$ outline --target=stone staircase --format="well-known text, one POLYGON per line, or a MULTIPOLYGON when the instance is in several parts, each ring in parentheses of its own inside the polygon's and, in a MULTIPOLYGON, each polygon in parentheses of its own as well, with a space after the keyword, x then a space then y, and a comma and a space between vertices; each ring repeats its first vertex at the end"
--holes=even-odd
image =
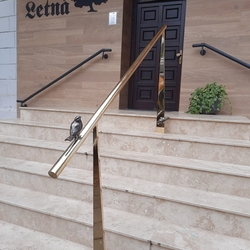
MULTIPOLYGON (((165 122, 166 134, 155 134, 155 114, 151 112, 140 112, 109 110, 99 122, 99 129, 104 209, 104 222, 107 250, 250 250, 250 120, 244 117, 190 115, 175 112, 165 114, 171 118, 165 122)), ((87 122, 92 114, 92 110, 81 112, 60 110, 29 108, 21 108, 21 119, 0 122, 0 250, 8 250, 42 250, 92 249, 92 136, 88 138, 57 180, 48 177, 47 173, 69 144, 63 140, 68 136, 70 123, 76 115, 82 114, 83 123, 87 122)))

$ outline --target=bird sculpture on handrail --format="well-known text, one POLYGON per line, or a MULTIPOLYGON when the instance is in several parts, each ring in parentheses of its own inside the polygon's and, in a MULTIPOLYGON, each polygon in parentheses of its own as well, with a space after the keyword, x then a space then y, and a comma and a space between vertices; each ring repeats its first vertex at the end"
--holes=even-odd
POLYGON ((81 116, 76 116, 70 126, 70 135, 64 140, 67 141, 72 141, 74 139, 78 139, 80 133, 83 127, 82 121, 81 120, 81 116))

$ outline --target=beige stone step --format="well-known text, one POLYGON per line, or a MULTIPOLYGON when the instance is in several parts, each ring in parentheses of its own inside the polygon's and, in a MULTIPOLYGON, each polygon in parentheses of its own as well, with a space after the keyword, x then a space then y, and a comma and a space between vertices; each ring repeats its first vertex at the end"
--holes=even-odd
MULTIPOLYGON (((18 137, 41 140, 59 142, 64 142, 65 138, 69 136, 69 126, 65 125, 66 124, 51 125, 43 123, 43 124, 36 122, 27 121, 23 121, 19 119, 14 119, 16 120, 8 120, 0 121, 0 135, 8 136, 13 137, 18 137)), ((87 139, 85 143, 85 144, 92 145, 92 135, 90 135, 87 139)), ((67 141, 65 145, 70 144, 67 141)))
MULTIPOLYGON (((188 158, 212 161, 224 162, 243 165, 250 165, 250 159, 248 156, 250 148, 250 141, 222 138, 204 137, 170 134, 158 134, 154 132, 132 131, 127 131, 115 130, 109 131, 102 129, 99 134, 100 138, 100 148, 111 148, 129 151, 134 151, 159 155, 165 155, 188 158)), ((44 138, 41 140, 47 139, 51 134, 51 139, 53 139, 52 133, 49 127, 45 132, 34 133, 44 138)), ((91 146, 92 144, 92 135, 86 140, 85 144, 91 146)), ((66 133, 60 138, 64 140, 66 133)), ((65 147, 67 142, 64 142, 65 147)), ((26 137, 23 141, 27 140, 26 137)), ((10 138, 13 136, 7 136, 10 138)), ((47 142, 50 144, 53 142, 47 142)), ((6 138, 2 140, 6 140, 6 138)))
MULTIPOLYGON (((39 162, 46 163, 54 164, 57 160, 67 148, 70 144, 67 142, 57 142, 41 140, 37 140, 28 138, 17 137, 5 136, 0 136, 0 155, 14 158, 35 161, 39 160, 39 162)), ((72 160, 69 165, 77 167, 79 163, 83 166, 87 160, 88 152, 93 148, 88 146, 82 145, 78 152, 72 160)))
MULTIPOLYGON (((157 242, 161 241, 161 246, 166 247, 174 245, 178 245, 178 247, 172 249, 185 250, 237 250, 244 250, 249 249, 249 241, 244 240, 237 238, 233 238, 223 235, 217 234, 203 230, 191 227, 185 227, 169 224, 171 225, 162 225, 158 228, 158 232, 153 236, 153 242, 157 242)), ((153 247, 154 250, 161 250, 161 247, 153 247)))
POLYGON ((165 123, 166 133, 176 134, 191 135, 205 137, 226 138, 233 139, 250 140, 250 120, 243 116, 214 115, 195 115, 178 112, 173 112, 165 114, 170 117, 165 123))
MULTIPOLYGON (((101 151, 101 162, 103 174, 103 187, 106 236, 108 240, 108 250, 114 249, 125 250, 130 249, 177 250, 250 249, 249 241, 238 238, 250 239, 249 190, 249 172, 250 162, 248 158, 250 146, 249 120, 243 117, 211 116, 193 116, 173 112, 166 114, 171 118, 165 122, 167 134, 161 135, 155 133, 155 112, 143 112, 138 116, 138 111, 113 111, 109 111, 99 123, 101 151)), ((48 178, 47 171, 69 144, 63 141, 68 134, 68 127, 75 115, 82 114, 84 123, 91 117, 93 110, 81 112, 75 111, 41 110, 33 108, 21 109, 22 118, 16 121, 0 122, 0 201, 0 216, 10 222, 44 232, 91 247, 92 223, 92 136, 81 148, 58 180, 48 178), (57 228, 63 228, 69 232, 78 232, 75 236, 60 230, 56 232, 57 228)))
MULTIPOLYGON (((250 239, 250 213, 248 208, 250 207, 250 199, 204 191, 191 188, 180 187, 163 183, 148 181, 132 178, 115 176, 107 174, 103 174, 103 202, 105 207, 119 210, 160 220, 165 220, 169 223, 188 226, 199 227, 206 230, 237 237, 239 231, 234 229, 236 227, 241 230, 241 238, 250 239)), ((78 169, 66 168, 60 178, 56 180, 49 178, 47 174, 48 165, 34 162, 25 163, 21 161, 5 158, 6 168, 2 163, 3 174, 5 177, 3 181, 5 184, 27 188, 52 195, 58 195, 67 197, 71 199, 78 199, 92 204, 92 172, 78 169)))
MULTIPOLYGON (((250 166, 200 160, 163 155, 159 155, 148 153, 134 152, 108 148, 101 148, 101 160, 104 172, 106 173, 128 177, 149 180, 181 186, 201 189, 202 190, 230 194, 250 198, 249 189, 249 171, 250 166)), ((0 136, 0 149, 0 155, 3 156, 32 161, 39 161, 45 163, 54 164, 62 154, 67 147, 68 143, 53 142, 2 136, 0 136)), ((87 147, 83 145, 70 162, 69 166, 88 170, 92 170, 92 147, 87 147)))
MULTIPOLYGON (((113 249, 115 243, 117 249, 135 249, 149 249, 151 244, 151 249, 177 249, 184 250, 203 249, 216 250, 226 249, 231 250, 240 249, 245 250, 249 249, 249 241, 233 237, 231 237, 188 226, 172 224, 165 220, 157 220, 152 218, 134 214, 111 208, 104 208, 104 223, 107 236, 107 250, 113 249), (122 237, 122 241, 118 240, 122 237)), ((2 211, 5 213, 4 220, 10 223, 16 223, 20 226, 28 227, 30 229, 47 233, 72 241, 91 246, 92 231, 91 226, 92 223, 91 208, 90 204, 84 202, 62 197, 53 196, 30 190, 1 184, 0 187, 0 196, 2 211)))
POLYGON ((147 153, 157 155, 164 155, 187 158, 211 161, 223 162, 250 166, 250 157, 248 157, 250 150, 250 141, 222 138, 205 137, 170 134, 159 134, 147 132, 129 131, 123 131, 113 130, 112 132, 101 130, 100 133, 101 147, 108 147, 126 151, 147 153))
POLYGON ((0 220, 0 249, 3 250, 35 250, 33 249, 40 250, 73 250, 71 249, 78 250, 92 250, 92 248, 54 236, 33 230, 10 223, 0 220))
MULTIPOLYGON (((114 149, 106 148, 101 150, 101 154, 103 157, 105 171, 111 173, 113 172, 117 174, 120 170, 120 175, 124 175, 138 178, 142 177, 148 179, 147 174, 154 180, 158 179, 163 182, 165 180, 174 185, 178 184, 189 187, 196 187, 205 190, 232 194, 236 194, 242 196, 248 195, 248 180, 244 178, 237 180, 232 176, 236 176, 248 177, 249 166, 222 163, 220 162, 213 163, 213 162, 176 157, 165 155, 148 154, 143 153, 140 157, 141 152, 121 151, 114 149), (188 174, 192 171, 192 177, 187 179, 188 174), (161 171, 162 175, 158 176, 158 171, 161 171), (242 186, 242 191, 237 188, 242 186), (224 174, 229 175, 229 177, 225 177, 224 174), (137 171, 138 167, 142 171, 137 171), (237 185, 238 182, 242 185, 237 185)), ((0 155, 34 161, 38 160, 42 162, 54 164, 68 146, 66 142, 61 143, 57 142, 43 141, 5 136, 0 136, 1 143, 0 146, 1 150, 0 155)), ((69 166, 91 169, 92 165, 91 161, 92 147, 83 145, 69 164, 69 166)))
MULTIPOLYGON (((250 120, 243 116, 212 115, 195 115, 178 112, 166 112, 165 116, 171 118, 165 122, 166 133, 175 134, 185 134, 204 137, 211 137, 235 139, 250 140, 250 120)), ((156 115, 155 111, 116 110, 110 110, 108 109, 99 123, 99 128, 103 129, 107 128, 114 129, 145 131, 155 132, 155 125, 156 115)), ((84 123, 88 121, 92 115, 96 111, 95 109, 83 111, 62 110, 33 108, 21 108, 21 120, 26 121, 32 121, 41 123, 56 124, 64 124, 69 125, 75 115, 82 114, 82 118, 84 123)))
MULTIPOLYGON (((92 205, 85 202, 62 197, 54 196, 26 189, 0 184, 0 198, 2 211, 1 216, 4 212, 4 220, 11 223, 16 223, 20 226, 50 234, 91 247, 92 245, 92 205)), ((105 228, 108 239, 107 246, 108 250, 114 249, 109 246, 109 242, 116 243, 117 249, 127 249, 127 246, 131 245, 131 241, 134 242, 132 249, 148 249, 149 245, 148 241, 156 230, 159 223, 156 219, 150 218, 145 219, 143 216, 135 215, 121 211, 116 210, 109 208, 104 209, 105 217, 105 228), (120 245, 119 240, 120 236, 123 240, 120 245)))
MULTIPOLYGON (((131 129, 131 130, 148 131, 155 131, 156 121, 156 111, 141 111, 138 113, 137 111, 119 110, 108 110, 101 119, 98 124, 100 129, 105 128, 113 129, 117 129, 117 128, 126 130, 131 129)), ((58 125, 64 124, 69 126, 72 121, 76 115, 81 115, 83 124, 86 124, 92 116, 96 109, 80 110, 77 111, 67 110, 49 109, 31 108, 21 108, 21 121, 31 121, 40 123, 44 123, 58 125)))
MULTIPOLYGON (((202 190, 250 198, 249 186, 250 176, 250 166, 207 161, 169 156, 165 155, 157 156, 150 154, 146 154, 134 152, 114 151, 106 149, 107 150, 102 150, 101 159, 102 171, 108 174, 157 182, 184 187, 195 188, 202 190)), ((88 159, 89 164, 87 169, 92 170, 92 156, 90 153, 88 159)))

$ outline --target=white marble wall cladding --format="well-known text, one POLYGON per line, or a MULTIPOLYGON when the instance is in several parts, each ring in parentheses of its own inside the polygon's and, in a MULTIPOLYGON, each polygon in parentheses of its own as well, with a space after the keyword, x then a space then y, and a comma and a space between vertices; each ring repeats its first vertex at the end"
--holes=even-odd
POLYGON ((6 0, 4 1, 0 1, 0 119, 8 119, 17 117, 17 107, 16 103, 17 95, 17 58, 16 27, 16 0, 6 0))

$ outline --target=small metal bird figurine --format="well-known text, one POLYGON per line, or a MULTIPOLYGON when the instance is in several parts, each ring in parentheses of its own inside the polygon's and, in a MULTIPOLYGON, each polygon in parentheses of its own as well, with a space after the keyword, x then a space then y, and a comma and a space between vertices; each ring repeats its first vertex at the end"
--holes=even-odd
POLYGON ((81 120, 81 116, 76 116, 70 126, 70 136, 65 139, 65 141, 72 141, 74 139, 78 138, 79 135, 81 130, 82 130, 83 125, 81 120))

